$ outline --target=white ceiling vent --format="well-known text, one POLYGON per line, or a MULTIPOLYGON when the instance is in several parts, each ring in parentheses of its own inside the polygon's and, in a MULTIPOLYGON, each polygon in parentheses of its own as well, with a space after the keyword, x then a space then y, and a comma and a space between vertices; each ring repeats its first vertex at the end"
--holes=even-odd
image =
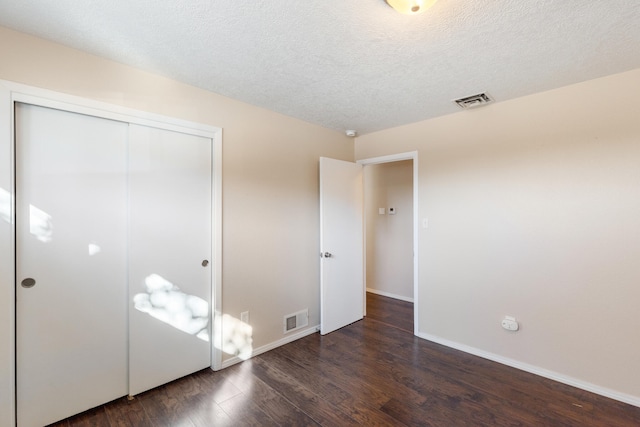
POLYGON ((453 102, 463 109, 468 109, 477 107, 485 105, 490 103, 494 101, 492 97, 486 93, 477 94, 454 100, 453 102))

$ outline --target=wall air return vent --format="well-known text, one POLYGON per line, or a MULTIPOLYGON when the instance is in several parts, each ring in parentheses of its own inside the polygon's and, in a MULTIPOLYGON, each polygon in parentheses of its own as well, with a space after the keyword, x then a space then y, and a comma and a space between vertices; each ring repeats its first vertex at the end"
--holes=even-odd
POLYGON ((295 330, 299 329, 308 325, 308 309, 306 309, 290 315, 284 316, 284 332, 286 333, 295 330))
POLYGON ((477 94, 454 100, 453 102, 463 109, 467 109, 474 108, 488 104, 494 101, 492 97, 486 93, 477 94))

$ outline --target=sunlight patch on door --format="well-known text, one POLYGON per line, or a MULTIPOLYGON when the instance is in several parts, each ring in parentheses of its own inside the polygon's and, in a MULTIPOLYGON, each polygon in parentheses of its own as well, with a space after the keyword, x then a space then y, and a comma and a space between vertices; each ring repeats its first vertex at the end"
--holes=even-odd
POLYGON ((12 204, 11 201, 11 194, 7 191, 0 187, 0 218, 8 223, 11 223, 11 208, 12 204))
POLYGON ((94 243, 90 243, 88 246, 88 250, 89 256, 92 256, 97 254, 101 252, 101 247, 98 245, 94 243))
POLYGON ((136 294, 133 299, 135 309, 151 316, 175 328, 205 341, 209 341, 208 325, 209 321, 209 304, 203 299, 196 296, 186 294, 173 284, 159 275, 153 274, 145 278, 146 293, 136 294))
POLYGON ((53 231, 52 217, 50 215, 33 205, 29 205, 30 211, 30 233, 33 235, 39 240, 46 243, 52 241, 53 231))
POLYGON ((220 316, 216 316, 215 333, 222 337, 222 348, 220 348, 224 353, 236 356, 243 360, 247 360, 251 357, 253 352, 252 341, 252 327, 248 324, 227 314, 220 316))

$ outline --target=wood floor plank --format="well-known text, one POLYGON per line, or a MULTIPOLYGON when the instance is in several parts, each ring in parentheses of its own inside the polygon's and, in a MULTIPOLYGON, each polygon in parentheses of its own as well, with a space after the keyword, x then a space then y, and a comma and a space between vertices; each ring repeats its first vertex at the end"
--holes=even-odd
POLYGON ((264 354, 260 356, 268 363, 284 372, 288 372, 296 378, 307 384, 314 384, 314 390, 319 394, 335 404, 350 399, 355 399, 366 403, 373 408, 379 408, 391 398, 391 394, 387 393, 352 373, 326 363, 314 362, 304 354, 295 353, 296 347, 292 345, 288 348, 294 352, 288 352, 283 347, 283 351, 264 354))
POLYGON ((366 295, 367 299, 366 305, 368 318, 373 318, 380 322, 384 323, 389 326, 404 330, 412 333, 414 329, 413 320, 414 315, 413 308, 413 304, 408 302, 395 299, 382 297, 367 291, 366 295))
POLYGON ((246 363, 230 369, 231 373, 225 373, 226 377, 237 385, 242 391, 244 398, 253 402, 266 414, 277 423, 280 425, 315 426, 320 425, 296 406, 286 399, 272 387, 268 385, 254 374, 252 364, 246 363))
POLYGON ((276 426, 280 425, 261 409, 258 404, 247 398, 243 393, 232 398, 228 399, 220 404, 222 408, 231 419, 234 426, 238 425, 249 426, 276 426))
POLYGON ((108 417, 104 406, 99 406, 99 407, 91 409, 80 414, 74 416, 68 419, 69 425, 73 426, 82 427, 110 427, 110 422, 108 417))
POLYGON ((243 392, 232 383, 224 373, 226 372, 230 372, 230 370, 226 370, 221 372, 215 372, 210 369, 206 369, 196 373, 192 376, 194 380, 200 384, 200 395, 209 399, 210 399, 219 404, 230 398, 234 397, 243 392))
POLYGON ((138 399, 128 400, 125 396, 104 407, 111 426, 114 427, 124 427, 133 426, 150 427, 152 424, 138 399))
POLYGON ((69 425, 69 420, 67 419, 65 419, 58 422, 53 423, 48 425, 47 427, 68 427, 69 425))
POLYGON ((350 370, 346 370, 342 367, 330 363, 324 359, 314 358, 312 354, 302 351, 296 346, 284 346, 276 350, 276 358, 281 357, 291 361, 300 366, 312 376, 319 377, 309 382, 312 384, 325 383, 327 389, 331 387, 336 387, 347 393, 351 396, 358 399, 369 403, 378 409, 383 405, 391 398, 393 394, 386 391, 381 387, 359 376, 357 372, 350 370))
POLYGON ((318 423, 322 425, 353 426, 359 425, 356 421, 349 417, 336 407, 329 402, 323 399, 313 391, 314 387, 310 384, 304 384, 285 373, 259 360, 251 360, 252 364, 254 375, 259 378, 307 414, 318 423))
POLYGON ((456 421, 454 416, 450 417, 442 414, 424 410, 421 406, 417 406, 409 402, 404 402, 399 399, 393 398, 381 409, 394 418, 408 426, 428 426, 463 425, 472 425, 472 420, 462 420, 456 421))
POLYGON ((188 426, 194 425, 190 419, 190 415, 198 410, 200 401, 198 396, 190 393, 184 394, 183 391, 189 389, 188 381, 193 377, 187 377, 157 388, 151 390, 136 396, 144 409, 147 416, 153 425, 165 425, 188 426))
POLYGON ((304 384, 314 384, 313 392, 336 407, 349 417, 361 425, 389 426, 398 425, 398 422, 379 410, 381 405, 377 405, 375 401, 369 401, 360 397, 356 390, 347 391, 338 386, 335 380, 327 377, 324 372, 308 370, 285 357, 265 354, 256 359, 257 364, 263 362, 269 366, 287 374, 304 384))
POLYGON ((188 416, 189 419, 194 426, 228 426, 230 427, 236 425, 223 408, 216 402, 212 399, 205 396, 194 398, 188 416))

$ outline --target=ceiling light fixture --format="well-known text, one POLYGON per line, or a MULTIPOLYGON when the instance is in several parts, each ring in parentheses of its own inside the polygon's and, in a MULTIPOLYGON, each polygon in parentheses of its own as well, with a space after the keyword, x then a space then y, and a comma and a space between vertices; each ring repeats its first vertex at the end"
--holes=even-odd
POLYGON ((385 0, 387 4, 400 13, 412 15, 419 14, 423 12, 433 5, 437 0, 385 0))

